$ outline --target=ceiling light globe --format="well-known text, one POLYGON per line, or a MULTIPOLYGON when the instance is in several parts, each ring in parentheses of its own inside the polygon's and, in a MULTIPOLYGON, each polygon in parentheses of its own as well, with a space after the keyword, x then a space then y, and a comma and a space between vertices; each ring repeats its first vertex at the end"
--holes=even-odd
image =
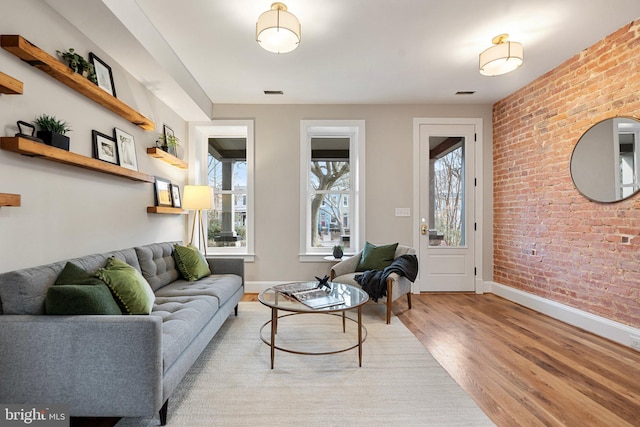
POLYGON ((281 3, 273 3, 270 10, 260 15, 256 24, 256 40, 265 50, 275 53, 287 53, 293 51, 298 47, 301 36, 301 28, 300 23, 295 15, 288 12, 285 5, 281 3))
POLYGON ((496 44, 482 52, 479 57, 479 67, 481 75, 490 76, 495 76, 505 74, 519 68, 523 63, 523 48, 521 43, 508 41, 496 44))

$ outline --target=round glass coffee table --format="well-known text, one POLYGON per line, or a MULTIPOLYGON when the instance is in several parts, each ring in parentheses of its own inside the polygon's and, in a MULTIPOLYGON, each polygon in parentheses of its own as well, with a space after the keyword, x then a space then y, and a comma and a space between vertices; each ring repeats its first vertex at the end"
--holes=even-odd
MULTIPOLYGON (((263 324, 260 330, 261 340, 271 348, 271 369, 274 369, 275 349, 296 354, 314 355, 333 354, 347 351, 358 347, 358 354, 359 366, 362 367, 362 344, 366 338, 366 329, 362 324, 362 307, 369 299, 368 294, 358 287, 347 284, 329 282, 327 285, 330 290, 327 295, 341 300, 337 304, 319 308, 312 308, 304 304, 297 299, 278 290, 278 286, 269 288, 261 292, 258 297, 259 301, 264 305, 271 308, 271 319, 263 324), (316 313, 341 316, 343 333, 346 331, 346 320, 356 323, 358 335, 357 343, 337 350, 321 352, 307 352, 295 350, 276 345, 276 338, 279 318, 296 315, 316 313), (357 309, 357 320, 347 317, 345 312, 357 309), (264 337, 263 330, 270 324, 270 339, 264 337), (279 311, 288 312, 279 316, 279 311)), ((317 282, 300 282, 286 285, 297 285, 310 288, 317 284, 317 282)))

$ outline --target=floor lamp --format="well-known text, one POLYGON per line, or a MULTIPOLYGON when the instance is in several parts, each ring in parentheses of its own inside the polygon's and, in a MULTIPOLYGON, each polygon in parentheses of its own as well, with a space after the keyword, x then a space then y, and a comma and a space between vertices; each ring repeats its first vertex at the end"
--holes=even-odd
POLYGON ((212 209, 213 193, 212 188, 206 185, 185 185, 182 203, 182 209, 191 210, 195 211, 191 232, 191 238, 189 244, 192 245, 195 233, 195 226, 196 222, 199 222, 199 240, 198 247, 200 250, 202 244, 204 247, 204 254, 207 255, 207 248, 208 242, 206 236, 202 219, 202 211, 206 211, 212 209))

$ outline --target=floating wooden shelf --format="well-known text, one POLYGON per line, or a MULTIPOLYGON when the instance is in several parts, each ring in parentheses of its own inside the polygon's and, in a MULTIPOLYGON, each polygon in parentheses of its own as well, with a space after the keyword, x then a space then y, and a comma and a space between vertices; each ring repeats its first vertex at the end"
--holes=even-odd
POLYGON ((21 196, 18 194, 16 194, 0 193, 0 206, 6 206, 17 207, 21 206, 21 196))
POLYGON ((109 94, 87 79, 79 74, 74 72, 66 65, 53 56, 40 49, 19 35, 0 35, 0 46, 29 64, 41 70, 66 85, 145 130, 155 130, 155 124, 149 119, 145 117, 115 97, 109 94))
POLYGON ((185 214, 188 213, 184 210, 180 208, 169 207, 161 206, 151 206, 147 207, 147 213, 160 214, 185 214))
POLYGON ((38 157, 48 160, 69 165, 126 178, 136 181, 155 183, 154 176, 135 171, 113 164, 50 146, 23 138, 15 137, 0 137, 0 147, 1 149, 33 157, 38 157))
POLYGON ((183 169, 188 169, 188 163, 172 155, 157 147, 147 147, 147 154, 155 158, 157 158, 173 166, 183 169))
POLYGON ((0 93, 5 94, 23 94, 23 83, 20 81, 4 73, 0 72, 0 93))

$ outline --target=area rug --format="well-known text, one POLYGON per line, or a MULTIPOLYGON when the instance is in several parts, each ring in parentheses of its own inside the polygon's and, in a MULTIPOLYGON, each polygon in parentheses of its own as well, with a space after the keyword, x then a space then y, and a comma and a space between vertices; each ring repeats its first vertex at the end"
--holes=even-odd
MULTIPOLYGON (((363 347, 362 367, 358 366, 358 349, 327 355, 300 355, 275 350, 275 369, 270 369, 270 349, 260 338, 260 328, 270 317, 270 309, 256 302, 241 302, 237 318, 231 315, 180 384, 170 400, 167 425, 184 427, 239 426, 493 426, 491 421, 426 350, 413 334, 394 316, 390 325, 385 324, 385 305, 366 304, 363 310, 363 323, 368 331, 363 347)), ((340 317, 321 314, 287 316, 279 321, 276 344, 293 350, 323 352, 348 347, 356 342, 357 328, 355 322, 348 322, 344 334, 340 317)), ((158 415, 152 418, 124 418, 116 427, 146 427, 159 425, 158 415)), ((263 337, 269 338, 269 326, 263 329, 263 337)))

